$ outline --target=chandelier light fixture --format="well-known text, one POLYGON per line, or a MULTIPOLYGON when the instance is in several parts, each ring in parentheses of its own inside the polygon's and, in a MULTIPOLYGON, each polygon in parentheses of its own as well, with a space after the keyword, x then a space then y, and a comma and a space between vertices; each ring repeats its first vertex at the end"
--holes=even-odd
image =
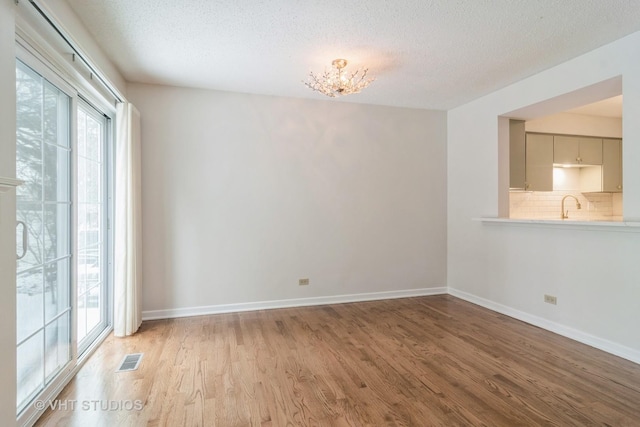
POLYGON ((353 72, 344 70, 347 64, 347 59, 336 59, 332 61, 332 69, 324 72, 322 75, 318 76, 311 72, 309 81, 303 83, 309 88, 330 97, 335 97, 358 93, 376 79, 374 78, 367 78, 368 69, 358 70, 353 72))

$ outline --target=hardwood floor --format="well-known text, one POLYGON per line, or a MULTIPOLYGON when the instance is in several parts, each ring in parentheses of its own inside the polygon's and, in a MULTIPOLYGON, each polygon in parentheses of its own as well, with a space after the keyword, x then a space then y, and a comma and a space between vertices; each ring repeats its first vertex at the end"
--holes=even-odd
POLYGON ((45 426, 282 426, 295 425, 356 426, 410 425, 475 426, 587 425, 640 426, 640 365, 633 363, 449 296, 435 296, 382 301, 249 312, 145 322, 139 333, 127 339, 109 337, 57 399, 77 401, 75 411, 48 410, 36 425, 45 426), (114 373, 126 353, 144 352, 140 370, 126 373, 114 373), (98 400, 126 409, 105 411, 81 404, 98 400), (142 410, 126 410, 134 400, 141 400, 142 410))

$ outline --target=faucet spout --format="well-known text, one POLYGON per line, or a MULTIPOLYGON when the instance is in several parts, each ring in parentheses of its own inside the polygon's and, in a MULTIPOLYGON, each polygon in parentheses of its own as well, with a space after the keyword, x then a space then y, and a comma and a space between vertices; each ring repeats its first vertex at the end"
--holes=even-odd
POLYGON ((567 195, 563 197, 561 204, 561 219, 568 219, 568 208, 565 212, 565 200, 570 197, 574 199, 576 202, 576 207, 577 209, 581 209, 581 205, 579 201, 575 196, 571 195, 567 195))

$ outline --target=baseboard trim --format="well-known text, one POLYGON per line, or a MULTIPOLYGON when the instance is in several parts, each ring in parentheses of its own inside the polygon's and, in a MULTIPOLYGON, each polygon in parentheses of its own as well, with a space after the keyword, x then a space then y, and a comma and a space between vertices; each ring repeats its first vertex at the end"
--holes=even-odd
POLYGON ((447 294, 447 287, 435 287, 433 288, 427 288, 393 291, 330 296, 267 301, 194 307, 158 310, 142 311, 142 321, 207 315, 260 310, 334 304, 370 301, 414 297, 421 296, 438 295, 447 294))
POLYGON ((640 364, 640 351, 606 340, 549 320, 488 300, 466 292, 452 288, 448 288, 448 293, 453 296, 472 303, 519 320, 555 333, 628 360, 640 364))
POLYGON ((640 351, 597 337, 575 329, 495 302, 457 289, 444 287, 417 289, 317 297, 266 301, 170 309, 142 311, 142 317, 143 321, 239 312, 273 309, 347 303, 437 295, 448 294, 461 299, 566 337, 631 361, 640 364, 640 351))

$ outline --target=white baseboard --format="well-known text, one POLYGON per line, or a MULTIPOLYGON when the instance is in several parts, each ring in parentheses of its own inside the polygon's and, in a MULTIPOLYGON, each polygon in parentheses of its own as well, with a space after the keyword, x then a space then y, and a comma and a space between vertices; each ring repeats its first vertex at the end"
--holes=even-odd
POLYGON ((634 362, 640 364, 640 351, 597 337, 569 327, 477 296, 457 289, 444 287, 430 288, 331 296, 266 301, 181 308, 143 311, 142 316, 143 321, 217 314, 272 309, 370 301, 389 299, 448 294, 491 310, 525 322, 634 362))
POLYGON ((463 291, 452 288, 448 288, 448 293, 453 296, 505 315, 525 322, 596 348, 631 361, 640 364, 640 351, 588 334, 564 325, 521 311, 512 308, 477 296, 463 291))
POLYGON ((229 304, 171 309, 142 311, 142 317, 143 321, 204 315, 283 308, 358 302, 401 298, 447 294, 447 287, 434 287, 417 289, 394 291, 318 297, 278 300, 245 303, 229 304))

